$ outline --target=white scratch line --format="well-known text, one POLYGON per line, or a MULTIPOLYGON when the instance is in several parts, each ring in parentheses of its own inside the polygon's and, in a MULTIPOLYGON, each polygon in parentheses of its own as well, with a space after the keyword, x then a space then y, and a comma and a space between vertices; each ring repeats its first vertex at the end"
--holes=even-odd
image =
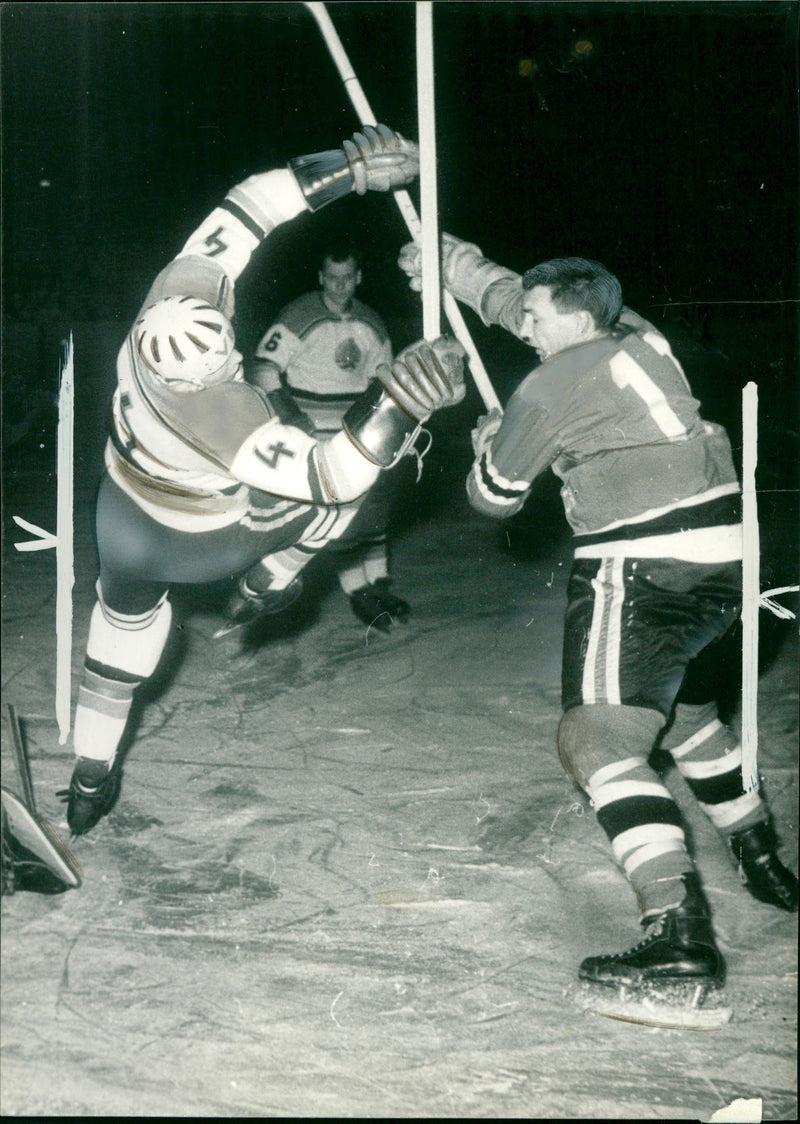
POLYGON ((758 401, 757 385, 750 381, 742 390, 743 437, 742 498, 743 554, 742 595, 742 773, 745 790, 749 791, 758 787, 757 749, 758 743, 757 716, 760 584, 760 548, 756 488, 758 401))
POLYGON ((21 552, 36 551, 57 547, 57 539, 55 535, 15 515, 12 518, 17 525, 38 537, 38 541, 31 541, 19 542, 14 544, 16 549, 21 552))
POLYGON ((74 581, 73 522, 73 444, 74 416, 74 352, 73 337, 70 333, 62 371, 59 399, 59 414, 57 448, 57 498, 56 557, 57 579, 56 618, 57 641, 56 650, 56 713, 59 729, 59 744, 66 744, 70 729, 71 699, 71 659, 73 614, 72 593, 74 581))
POLYGON ((334 1008, 341 997, 345 993, 342 991, 340 991, 333 1000, 331 1004, 330 1010, 330 1014, 332 1019, 337 1026, 341 1028, 341 1025, 336 1017, 334 1013, 334 1008))
POLYGON ((478 824, 490 814, 491 810, 491 805, 487 799, 481 794, 478 800, 486 806, 486 812, 480 816, 476 816, 476 822, 478 824))
POLYGON ((796 592, 800 591, 800 586, 795 585, 775 588, 764 591, 760 594, 760 607, 768 609, 781 619, 790 620, 796 619, 796 614, 792 611, 773 599, 775 596, 790 592, 796 592))
POLYGON ((73 520, 73 441, 74 419, 74 379, 73 338, 71 333, 65 349, 62 366, 59 396, 59 418, 57 432, 57 522, 55 535, 15 515, 13 519, 17 525, 38 537, 35 541, 15 543, 17 551, 25 552, 56 548, 56 688, 55 707, 61 745, 66 743, 70 729, 71 705, 71 660, 73 615, 72 594, 74 583, 73 520))

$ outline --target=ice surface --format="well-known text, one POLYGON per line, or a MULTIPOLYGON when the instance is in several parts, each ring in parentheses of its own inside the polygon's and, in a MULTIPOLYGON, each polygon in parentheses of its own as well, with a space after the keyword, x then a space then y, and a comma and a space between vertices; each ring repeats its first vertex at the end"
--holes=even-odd
MULTIPOLYGON (((365 632, 339 592, 322 584, 312 616, 248 649, 235 637, 212 643, 219 610, 199 593, 180 598, 172 667, 142 712, 138 733, 126 759, 121 797, 112 815, 74 845, 85 885, 54 900, 24 893, 3 899, 2 1110, 7 1115, 121 1115, 699 1119, 740 1097, 763 1097, 764 1120, 796 1117, 796 920, 747 897, 720 841, 673 770, 666 779, 685 811, 728 969, 733 1020, 711 1036, 597 1019, 569 999, 582 957, 625 948, 639 939, 635 902, 582 795, 563 774, 555 752, 562 610, 570 542, 555 535, 511 549, 505 532, 470 512, 463 499, 458 452, 425 466, 436 491, 397 534, 393 551, 397 588, 413 605, 412 621, 389 637, 365 632)), ((66 834, 62 807, 54 796, 71 774, 70 747, 59 747, 54 715, 54 628, 51 557, 14 554, 6 538, 2 689, 25 723, 40 813, 66 834)), ((787 863, 796 864, 796 651, 786 642, 761 683, 761 760, 787 863)), ((77 685, 95 576, 86 490, 79 516, 73 668, 77 685)), ((6 484, 6 513, 23 497, 25 516, 49 526, 45 492, 16 492, 6 484)), ((3 730, 3 778, 12 776, 8 730, 3 730)))

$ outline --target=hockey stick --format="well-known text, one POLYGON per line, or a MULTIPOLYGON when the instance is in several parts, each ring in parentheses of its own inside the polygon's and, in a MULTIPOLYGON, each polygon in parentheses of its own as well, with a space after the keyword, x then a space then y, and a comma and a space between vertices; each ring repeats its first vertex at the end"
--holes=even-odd
POLYGON ((36 808, 30 767, 26 747, 19 720, 14 707, 10 704, 6 704, 6 713, 9 724, 15 755, 15 759, 20 780, 23 791, 24 801, 29 812, 36 814, 36 808))
POLYGON ((758 670, 760 583, 760 547, 756 487, 758 396, 756 383, 750 382, 742 390, 743 413, 742 520, 743 548, 742 578, 743 582, 742 613, 742 693, 741 710, 742 776, 745 792, 759 788, 757 760, 758 734, 758 670))
POLYGON ((439 249, 434 85, 432 0, 419 0, 416 4, 416 44, 420 165, 421 265, 423 320, 423 336, 430 341, 440 336, 441 289, 439 249))
MULTIPOLYGON (((377 121, 355 74, 340 39, 323 3, 316 0, 307 0, 305 5, 315 18, 361 124, 376 125, 377 121)), ((454 334, 466 351, 473 378, 487 409, 501 410, 500 403, 454 298, 445 290, 443 295, 445 312, 454 334)), ((414 241, 421 245, 422 230, 420 220, 410 197, 405 190, 394 191, 394 197, 414 241)))

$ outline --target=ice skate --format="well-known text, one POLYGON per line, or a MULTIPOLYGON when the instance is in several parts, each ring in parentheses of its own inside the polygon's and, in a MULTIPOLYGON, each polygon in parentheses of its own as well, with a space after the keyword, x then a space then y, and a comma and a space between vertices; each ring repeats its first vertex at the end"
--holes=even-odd
POLYGON ((643 940, 626 952, 586 958, 580 966, 579 977, 584 983, 577 999, 586 1009, 610 1018, 668 1028, 713 1029, 725 1024, 731 1018, 731 1011, 724 1003, 721 991, 725 976, 724 960, 716 945, 708 908, 696 874, 690 873, 683 876, 685 895, 681 904, 645 921, 647 933, 643 940))
POLYGON ((798 912, 798 879, 779 860, 776 853, 777 841, 770 823, 763 822, 731 835, 729 842, 743 883, 753 897, 760 901, 791 912, 798 912))
POLYGON ((382 578, 353 592, 350 596, 350 603, 356 616, 366 624, 386 633, 390 632, 393 625, 398 622, 405 623, 410 613, 409 603, 389 592, 389 578, 382 578))
POLYGON ((225 622, 213 635, 213 639, 218 639, 230 634, 264 617, 278 614, 286 610, 298 599, 303 589, 302 580, 298 577, 294 579, 285 588, 278 590, 254 591, 247 585, 246 576, 241 578, 235 591, 231 594, 225 609, 225 622))
POLYGON ((109 769, 107 763, 86 758, 78 758, 68 789, 61 791, 57 795, 67 800, 67 821, 74 838, 91 830, 112 808, 119 794, 121 775, 119 768, 109 769))

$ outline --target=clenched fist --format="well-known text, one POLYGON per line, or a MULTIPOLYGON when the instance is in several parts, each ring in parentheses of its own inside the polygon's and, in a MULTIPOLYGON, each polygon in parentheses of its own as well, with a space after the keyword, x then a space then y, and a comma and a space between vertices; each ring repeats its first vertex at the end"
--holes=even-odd
POLYGON ((353 179, 353 187, 357 194, 364 195, 367 190, 388 191, 404 186, 413 180, 419 173, 419 153, 417 145, 383 124, 373 126, 364 126, 363 131, 355 133, 352 139, 343 141, 343 147, 353 179))
POLYGON ((377 375, 385 390, 408 415, 423 422, 436 410, 454 405, 463 400, 466 392, 464 368, 465 351, 456 340, 443 336, 432 343, 422 340, 407 347, 400 352, 391 366, 383 366, 378 369, 377 375))

